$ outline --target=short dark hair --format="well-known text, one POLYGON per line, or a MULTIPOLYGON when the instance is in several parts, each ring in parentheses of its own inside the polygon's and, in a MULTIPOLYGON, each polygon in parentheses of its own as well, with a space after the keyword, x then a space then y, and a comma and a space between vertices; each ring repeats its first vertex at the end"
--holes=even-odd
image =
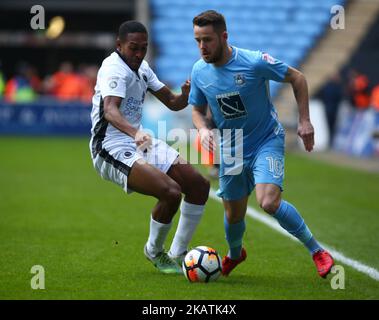
POLYGON ((195 17, 193 19, 193 25, 196 26, 194 25, 201 27, 209 25, 212 25, 215 31, 220 32, 227 31, 225 19, 223 15, 214 10, 208 10, 201 13, 195 17))
POLYGON ((129 20, 131 21, 126 21, 121 24, 119 28, 118 34, 118 38, 122 41, 125 41, 128 34, 131 33, 143 33, 147 34, 148 33, 146 28, 143 24, 139 22, 134 20, 129 20))

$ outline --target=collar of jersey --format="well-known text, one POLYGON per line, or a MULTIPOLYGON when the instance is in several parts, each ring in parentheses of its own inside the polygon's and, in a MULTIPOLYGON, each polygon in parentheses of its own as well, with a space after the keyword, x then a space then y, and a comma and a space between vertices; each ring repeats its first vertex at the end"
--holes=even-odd
POLYGON ((236 47, 232 46, 231 45, 232 50, 232 54, 230 58, 226 64, 227 65, 234 61, 236 58, 238 54, 238 49, 236 47))
POLYGON ((124 58, 118 50, 116 49, 114 52, 118 54, 118 55, 121 59, 131 71, 135 73, 139 79, 139 72, 137 71, 132 70, 129 66, 124 58))
POLYGON ((234 47, 235 46, 230 46, 232 49, 232 54, 230 58, 224 65, 217 67, 212 64, 213 67, 216 68, 220 68, 225 67, 231 63, 235 60, 238 54, 238 48, 234 47))

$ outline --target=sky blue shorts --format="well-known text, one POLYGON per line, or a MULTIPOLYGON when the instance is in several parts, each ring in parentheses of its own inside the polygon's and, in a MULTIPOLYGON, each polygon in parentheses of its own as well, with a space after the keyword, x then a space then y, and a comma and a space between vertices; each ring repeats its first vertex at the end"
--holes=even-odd
POLYGON ((243 160, 241 173, 237 175, 233 175, 223 174, 223 163, 221 163, 221 175, 219 179, 219 190, 217 191, 217 195, 225 200, 238 200, 250 194, 253 190, 256 184, 263 183, 274 184, 280 187, 283 192, 284 166, 285 136, 284 132, 277 135, 273 133, 262 145, 258 151, 251 157, 243 160))

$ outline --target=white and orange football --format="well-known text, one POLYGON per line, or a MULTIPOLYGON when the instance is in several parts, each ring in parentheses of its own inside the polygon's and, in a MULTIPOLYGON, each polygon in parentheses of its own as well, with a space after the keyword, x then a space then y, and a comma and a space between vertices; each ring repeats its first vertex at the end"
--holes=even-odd
POLYGON ((214 281, 218 279, 221 273, 221 259, 219 255, 216 250, 210 247, 206 246, 199 246, 190 250, 186 255, 183 261, 182 268, 183 266, 183 271, 187 279, 191 282, 209 282, 214 281))

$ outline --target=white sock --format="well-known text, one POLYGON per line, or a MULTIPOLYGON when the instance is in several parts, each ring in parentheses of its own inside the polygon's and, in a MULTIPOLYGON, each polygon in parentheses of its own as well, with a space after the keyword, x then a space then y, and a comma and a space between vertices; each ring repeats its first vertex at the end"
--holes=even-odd
POLYGON ((169 256, 178 256, 184 253, 188 249, 188 245, 191 239, 196 228, 199 223, 204 211, 204 205, 199 205, 188 203, 183 200, 181 206, 181 213, 177 229, 172 243, 169 252, 169 256))
POLYGON ((148 240, 147 245, 147 250, 150 255, 155 256, 164 250, 164 243, 166 239, 172 223, 171 222, 168 224, 164 224, 154 220, 152 216, 151 218, 150 225, 150 231, 148 240))

